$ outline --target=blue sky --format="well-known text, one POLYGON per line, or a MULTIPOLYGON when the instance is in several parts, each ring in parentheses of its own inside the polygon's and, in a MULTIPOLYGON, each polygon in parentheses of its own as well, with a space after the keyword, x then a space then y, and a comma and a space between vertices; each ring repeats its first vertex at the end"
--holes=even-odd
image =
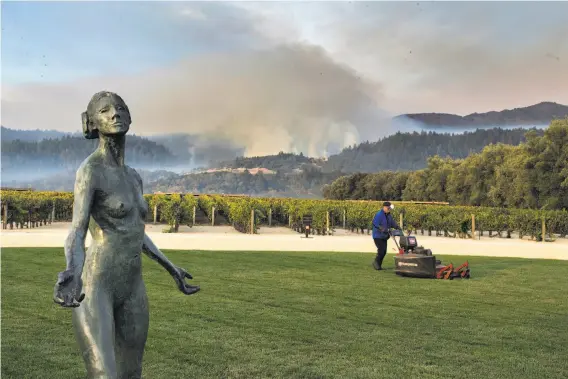
POLYGON ((464 114, 525 106, 548 100, 568 104, 568 2, 428 2, 202 2, 67 2, 2 2, 2 124, 13 128, 75 130, 78 116, 93 93, 103 89, 114 90, 124 97, 133 113, 136 133, 183 132, 220 135, 248 146, 248 152, 261 154, 283 150, 321 153, 328 144, 344 145, 390 133, 388 119, 398 113, 437 112, 464 114))
POLYGON ((348 24, 357 22, 370 27, 387 18, 394 18, 396 22, 412 28, 412 24, 444 23, 456 14, 467 17, 466 23, 477 18, 481 28, 492 36, 488 41, 502 49, 515 49, 536 40, 537 44, 542 36, 540 31, 567 21, 561 9, 568 11, 568 7, 549 3, 547 9, 537 3, 524 3, 511 12, 513 3, 485 3, 479 9, 479 3, 447 3, 425 12, 419 11, 423 4, 412 9, 423 17, 403 17, 408 10, 395 3, 379 2, 369 4, 375 12, 360 12, 367 5, 361 2, 356 6, 339 2, 291 3, 243 3, 197 2, 100 1, 32 2, 9 1, 2 3, 2 62, 3 82, 10 84, 71 81, 79 78, 100 75, 110 72, 136 74, 153 67, 165 66, 193 55, 219 51, 226 51, 259 45, 261 35, 254 25, 255 20, 247 9, 263 13, 270 11, 282 20, 287 18, 300 37, 324 45, 337 36, 330 33, 319 33, 315 25, 327 18, 348 24))
MULTIPOLYGON (((195 20, 188 22, 181 9, 184 3, 132 2, 101 1, 97 2, 2 2, 2 63, 3 79, 6 83, 15 84, 34 82, 56 82, 69 81, 84 77, 101 75, 110 72, 135 74, 154 67, 167 65, 184 57, 214 51, 226 51, 250 42, 241 37, 248 32, 241 27, 240 34, 214 36, 211 31, 222 23, 225 28, 239 29, 239 19, 231 20, 232 15, 225 8, 215 23, 195 20)), ((193 4, 214 11, 217 5, 211 4, 193 4)))

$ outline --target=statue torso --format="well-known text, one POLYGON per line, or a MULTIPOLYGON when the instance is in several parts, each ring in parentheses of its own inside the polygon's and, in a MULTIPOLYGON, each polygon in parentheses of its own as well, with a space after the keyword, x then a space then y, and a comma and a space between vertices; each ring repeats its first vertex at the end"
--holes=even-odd
POLYGON ((84 275, 89 277, 102 279, 107 282, 112 282, 113 287, 126 289, 131 277, 141 275, 141 253, 145 229, 145 220, 148 210, 148 206, 144 198, 141 184, 137 173, 129 166, 111 167, 98 163, 94 159, 93 168, 95 188, 89 227, 93 239, 86 256, 84 275))

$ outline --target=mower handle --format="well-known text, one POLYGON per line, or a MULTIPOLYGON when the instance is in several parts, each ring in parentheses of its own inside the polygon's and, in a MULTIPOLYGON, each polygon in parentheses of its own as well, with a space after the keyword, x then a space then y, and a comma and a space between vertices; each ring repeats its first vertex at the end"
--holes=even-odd
POLYGON ((399 238, 402 234, 403 236, 402 230, 398 229, 394 229, 391 233, 389 230, 389 232, 393 237, 395 236, 399 236, 399 238))
POLYGON ((402 250, 401 250, 400 246, 395 237, 396 236, 400 237, 401 236, 403 235, 402 230, 398 229, 399 230, 395 229, 391 231, 391 230, 388 231, 391 236, 393 237, 393 241, 394 241, 397 247, 397 251, 398 250, 400 254, 402 250))

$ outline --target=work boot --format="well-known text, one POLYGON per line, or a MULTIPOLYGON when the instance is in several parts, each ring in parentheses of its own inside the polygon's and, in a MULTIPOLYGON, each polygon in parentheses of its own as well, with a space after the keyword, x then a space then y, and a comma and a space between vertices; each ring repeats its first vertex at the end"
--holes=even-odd
POLYGON ((377 257, 374 261, 373 259, 372 265, 375 269, 376 270, 382 270, 382 267, 378 260, 379 258, 377 257))
POLYGON ((384 254, 378 255, 377 258, 378 262, 377 262, 379 267, 382 269, 382 264, 384 259, 386 255, 386 253, 384 254))

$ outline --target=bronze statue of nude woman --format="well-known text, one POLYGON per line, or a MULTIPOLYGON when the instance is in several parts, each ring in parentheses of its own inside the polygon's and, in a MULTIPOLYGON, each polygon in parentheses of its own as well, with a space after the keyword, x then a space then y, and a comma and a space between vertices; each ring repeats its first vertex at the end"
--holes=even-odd
POLYGON ((86 366, 88 378, 123 379, 142 378, 142 361, 149 325, 148 301, 142 275, 142 252, 163 266, 172 276, 181 292, 188 295, 198 292, 200 288, 186 283, 185 278, 193 279, 186 271, 170 262, 145 233, 145 220, 148 209, 143 193, 141 178, 135 170, 124 164, 125 138, 131 123, 129 110, 122 98, 116 94, 104 91, 94 95, 82 115, 84 136, 88 139, 100 138, 99 146, 79 167, 76 174, 72 226, 65 244, 66 270, 60 273, 54 291, 54 301, 64 307, 72 307, 75 332, 86 366), (84 245, 88 229, 92 233, 92 242, 86 253, 84 245))

